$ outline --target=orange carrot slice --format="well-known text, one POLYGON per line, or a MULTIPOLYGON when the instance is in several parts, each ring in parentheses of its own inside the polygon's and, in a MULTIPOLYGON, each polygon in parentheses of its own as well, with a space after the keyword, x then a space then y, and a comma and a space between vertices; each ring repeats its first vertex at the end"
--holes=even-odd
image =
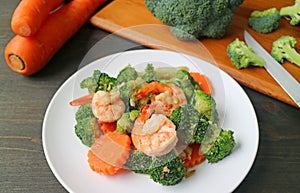
POLYGON ((106 133, 116 131, 116 126, 117 126, 116 122, 109 123, 105 122, 99 122, 100 126, 101 124, 101 129, 106 133))
POLYGON ((90 150, 88 152, 88 161, 91 169, 96 172, 99 173, 106 175, 112 175, 116 174, 119 170, 120 168, 112 166, 113 165, 108 164, 100 159, 90 150))
POLYGON ((64 1, 65 0, 22 0, 14 11, 11 22, 11 27, 14 33, 19 35, 22 36, 30 36, 36 33, 39 29, 44 20, 45 20, 52 10, 53 10, 59 7, 64 1))
POLYGON ((182 161, 184 161, 184 166, 187 168, 189 168, 199 164, 205 160, 205 156, 201 153, 199 149, 200 149, 200 145, 198 144, 190 144, 192 145, 188 145, 192 148, 192 151, 190 159, 186 159, 182 161))
POLYGON ((99 6, 103 4, 107 0, 73 0, 46 18, 39 30, 32 36, 28 37, 24 37, 17 35, 7 44, 4 53, 7 64, 14 71, 23 75, 31 75, 41 70, 50 60, 59 49, 63 46, 65 42, 73 36, 89 18, 99 6))
POLYGON ((202 90, 207 94, 211 95, 212 93, 212 87, 209 80, 208 80, 207 76, 203 75, 205 74, 201 74, 198 72, 190 72, 190 75, 194 78, 197 83, 198 81, 201 90, 202 90))
POLYGON ((88 154, 89 159, 88 159, 90 166, 92 170, 105 175, 111 175, 116 174, 118 170, 120 170, 126 162, 129 156, 129 154, 131 143, 130 137, 126 134, 121 134, 115 130, 114 132, 110 132, 103 135, 99 137, 91 147, 90 151, 93 155, 88 154), (93 158, 93 156, 94 154, 98 159, 93 158))

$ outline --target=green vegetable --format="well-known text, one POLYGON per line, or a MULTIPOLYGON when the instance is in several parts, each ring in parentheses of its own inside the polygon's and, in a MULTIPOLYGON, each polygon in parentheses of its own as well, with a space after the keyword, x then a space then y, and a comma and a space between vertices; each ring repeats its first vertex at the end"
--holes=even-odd
POLYGON ((83 144, 90 147, 94 142, 96 137, 97 138, 100 134, 99 126, 97 122, 97 121, 92 112, 91 104, 87 104, 80 106, 78 110, 75 115, 76 122, 77 122, 75 126, 75 132, 76 134, 83 144))
POLYGON ((278 28, 280 23, 280 19, 281 17, 279 11, 278 12, 276 8, 271 8, 266 10, 260 11, 256 10, 251 13, 248 22, 249 26, 253 29, 258 32, 264 33, 268 33, 272 32, 278 28))
POLYGON ((142 78, 138 77, 137 78, 136 80, 130 80, 127 82, 122 84, 119 89, 120 95, 120 96, 124 102, 127 108, 127 110, 138 109, 139 109, 140 106, 144 104, 144 100, 136 101, 134 95, 139 89, 143 87, 146 83, 142 78))
POLYGON ((123 83, 125 83, 131 80, 136 80, 137 76, 138 78, 138 74, 135 68, 134 68, 129 65, 127 66, 120 71, 118 75, 116 80, 116 84, 119 85, 123 83))
POLYGON ((252 47, 246 45, 245 42, 241 41, 237 38, 237 39, 228 45, 227 49, 227 53, 233 65, 238 69, 246 68, 250 66, 257 66, 262 67, 264 66, 264 62, 263 58, 260 57, 255 54, 252 47))
POLYGON ((139 111, 137 110, 132 110, 132 111, 124 113, 123 114, 120 119, 117 120, 117 125, 116 130, 120 133, 122 134, 127 132, 130 133, 132 128, 134 124, 135 119, 138 117, 139 113, 139 111))
POLYGON ((140 151, 136 150, 131 150, 130 155, 126 162, 124 166, 132 171, 136 173, 148 174, 149 173, 149 169, 152 162, 152 157, 147 155, 140 151))
POLYGON ((83 88, 87 88, 89 93, 93 93, 98 91, 99 90, 103 90, 109 92, 114 88, 115 83, 116 79, 112 77, 111 78, 108 74, 100 72, 99 70, 95 70, 92 76, 87 78, 82 81, 81 80, 80 87, 83 88))
POLYGON ((184 70, 178 70, 176 74, 176 79, 179 80, 179 86, 184 92, 188 100, 190 100, 193 94, 193 92, 196 88, 196 90, 200 89, 199 82, 198 84, 190 74, 188 71, 184 70))
POLYGON ((143 79, 148 83, 152 82, 156 80, 154 67, 153 66, 152 64, 148 64, 143 75, 142 74, 142 79, 143 79))
POLYGON ((160 67, 155 69, 155 74, 156 80, 160 81, 163 80, 168 80, 176 78, 176 75, 179 70, 184 70, 188 71, 189 69, 187 67, 181 66, 179 67, 160 67))
POLYGON ((195 90, 193 97, 191 100, 191 103, 196 110, 200 113, 206 116, 210 121, 214 122, 218 122, 218 113, 216 107, 216 103, 213 97, 205 93, 201 90, 195 90))
POLYGON ((283 63, 285 59, 299 66, 300 68, 300 54, 296 51, 295 46, 297 42, 295 38, 291 36, 283 36, 281 37, 275 41, 273 43, 271 54, 278 62, 283 63))
POLYGON ((205 135, 207 127, 209 123, 208 120, 205 115, 204 115, 200 113, 190 104, 185 104, 180 107, 174 110, 170 116, 170 120, 176 125, 177 134, 179 139, 180 140, 187 144, 197 143, 201 143, 205 135))
POLYGON ((290 24, 293 25, 299 25, 300 23, 300 0, 295 0, 295 1, 294 5, 281 8, 280 11, 280 16, 286 17, 286 18, 290 19, 290 24))
POLYGON ((150 178, 154 181, 163 185, 168 186, 175 185, 182 181, 184 177, 186 172, 186 168, 185 168, 183 163, 180 159, 176 154, 175 150, 172 150, 171 152, 167 154, 160 157, 157 157, 153 158, 153 160, 149 169, 150 178))
POLYGON ((168 80, 161 80, 160 82, 167 84, 169 84, 170 83, 175 85, 182 89, 184 93, 188 100, 189 100, 192 98, 195 88, 196 90, 200 89, 200 87, 199 85, 190 74, 187 70, 181 69, 180 69, 176 71, 175 77, 172 78, 168 80))
POLYGON ((201 145, 200 151, 205 154, 204 155, 209 163, 215 163, 223 159, 230 154, 231 154, 232 150, 236 144, 233 136, 234 132, 230 130, 224 130, 220 128, 215 124, 212 124, 208 129, 205 137, 201 145))
POLYGON ((182 40, 193 40, 196 38, 208 37, 213 38, 222 38, 225 34, 229 28, 232 20, 234 13, 240 4, 242 4, 243 0, 175 0, 145 0, 146 6, 151 13, 160 20, 164 23, 171 26, 171 32, 178 38, 182 40))

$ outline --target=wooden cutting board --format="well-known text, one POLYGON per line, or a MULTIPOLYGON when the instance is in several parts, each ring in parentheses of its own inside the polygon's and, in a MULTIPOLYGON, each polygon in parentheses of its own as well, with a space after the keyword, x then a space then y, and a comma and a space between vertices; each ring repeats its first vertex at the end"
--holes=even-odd
MULTIPOLYGON (((274 98, 291 105, 297 106, 292 100, 267 72, 264 68, 255 67, 239 70, 233 67, 227 55, 226 48, 236 37, 244 41, 243 33, 246 29, 254 38, 258 40, 264 48, 270 52, 272 47, 272 42, 283 35, 290 35, 295 37, 299 43, 295 47, 300 52, 300 26, 291 26, 287 20, 282 17, 279 29, 272 33, 268 34, 262 34, 254 31, 248 27, 248 17, 253 10, 264 10, 275 6, 279 11, 281 7, 295 4, 293 0, 287 0, 283 1, 273 0, 266 1, 262 0, 245 0, 243 4, 239 7, 235 14, 230 28, 224 38, 220 39, 202 39, 196 42, 187 42, 176 39, 171 33, 168 26, 164 25, 147 10, 143 0, 115 0, 109 4, 93 16, 90 21, 93 25, 133 41, 155 49, 163 49, 177 51, 192 55, 217 65, 241 84, 274 98)), ((300 68, 293 64, 286 62, 282 65, 300 82, 300 68)))

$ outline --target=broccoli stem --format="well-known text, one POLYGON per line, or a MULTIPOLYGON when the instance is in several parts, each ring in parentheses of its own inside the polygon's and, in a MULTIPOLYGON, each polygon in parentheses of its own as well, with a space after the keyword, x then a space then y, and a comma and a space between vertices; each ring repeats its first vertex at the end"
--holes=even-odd
POLYGON ((258 66, 263 67, 264 65, 264 61, 261 57, 257 56, 254 52, 252 52, 248 49, 249 48, 244 47, 240 48, 242 52, 243 52, 250 57, 247 57, 247 60, 249 60, 253 66, 258 66))
POLYGON ((286 57, 287 60, 299 66, 300 68, 300 55, 295 49, 290 47, 291 48, 287 48, 283 51, 285 51, 285 54, 289 57, 286 57))
POLYGON ((288 16, 290 15, 299 13, 300 9, 300 3, 298 3, 292 6, 284 7, 280 9, 280 15, 283 16, 288 16))
POLYGON ((291 17, 292 20, 289 22, 293 25, 296 25, 300 22, 298 22, 300 19, 300 14, 299 16, 300 10, 300 0, 296 0, 294 5, 281 8, 280 11, 280 16, 286 16, 291 17))

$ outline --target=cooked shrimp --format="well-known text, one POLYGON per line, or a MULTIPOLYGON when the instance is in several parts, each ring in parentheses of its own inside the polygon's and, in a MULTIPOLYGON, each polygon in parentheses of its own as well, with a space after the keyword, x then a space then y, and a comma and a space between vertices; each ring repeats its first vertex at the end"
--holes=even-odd
POLYGON ((101 91, 97 91, 94 95, 92 101, 92 110, 95 117, 99 119, 100 122, 113 122, 119 119, 125 111, 125 107, 126 108, 124 103, 120 97, 120 95, 118 91, 110 92, 101 91))
POLYGON ((168 119, 165 115, 159 114, 152 114, 154 105, 149 105, 142 109, 142 113, 140 117, 136 121, 133 128, 131 136, 134 146, 139 150, 150 156, 160 156, 165 154, 171 151, 175 146, 178 140, 176 133, 176 127, 171 120, 168 119))
POLYGON ((187 103, 187 100, 185 95, 182 89, 178 87, 173 84, 165 84, 158 82, 153 82, 148 84, 139 91, 135 96, 136 96, 138 100, 150 94, 155 94, 152 98, 152 103, 156 103, 156 110, 155 108, 156 113, 161 114, 168 116, 172 113, 173 110, 177 108, 181 105, 187 103))
POLYGON ((168 91, 171 93, 173 93, 173 90, 166 84, 165 84, 158 82, 151 82, 143 87, 136 95, 135 93, 135 97, 139 100, 148 95, 152 93, 153 94, 159 94, 163 92, 168 91))

